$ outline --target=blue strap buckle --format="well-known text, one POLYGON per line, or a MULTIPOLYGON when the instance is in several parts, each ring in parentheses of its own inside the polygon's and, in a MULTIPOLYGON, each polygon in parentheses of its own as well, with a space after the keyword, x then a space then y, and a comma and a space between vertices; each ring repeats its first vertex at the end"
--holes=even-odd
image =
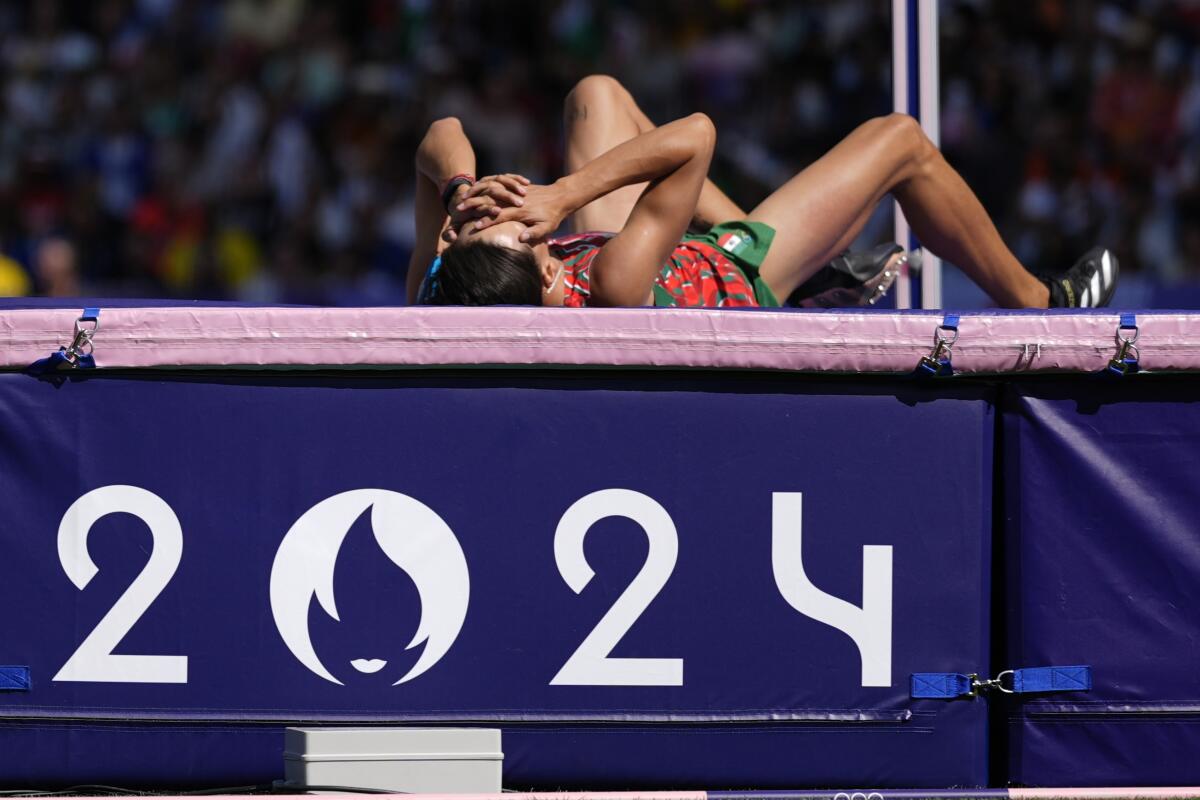
POLYGON ((910 695, 914 698, 947 699, 976 696, 981 693, 993 690, 1006 694, 1021 694, 1043 692, 1087 691, 1092 689, 1091 666, 1075 665, 1055 667, 1039 667, 1004 670, 991 679, 982 679, 976 674, 952 673, 914 673, 911 677, 910 695), (1006 677, 1011 679, 1006 687, 1006 677))
POLYGON ((0 691, 30 691, 31 685, 30 667, 26 666, 0 666, 0 691))
POLYGON ((1108 362, 1106 373, 1118 376, 1122 376, 1135 373, 1140 371, 1139 361, 1140 355, 1135 344, 1139 335, 1139 329, 1136 322, 1136 316, 1132 313, 1121 313, 1120 322, 1116 332, 1116 338, 1118 347, 1115 357, 1108 362))
POLYGON ((35 375, 39 375, 78 368, 90 369, 96 366, 92 352, 93 348, 92 340, 98 330, 99 324, 98 320, 100 308, 85 308, 74 324, 72 340, 69 345, 63 346, 46 358, 33 363, 27 371, 35 375))
POLYGON ((977 676, 960 673, 913 673, 911 677, 911 684, 910 695, 914 698, 950 699, 974 695, 974 686, 977 676))
POLYGON ((934 347, 930 354, 920 359, 915 371, 918 376, 948 377, 954 375, 951 360, 952 349, 958 338, 959 314, 947 314, 940 325, 934 331, 934 347))
POLYGON ((1074 666, 1025 668, 1012 671, 1012 692, 1018 694, 1040 692, 1080 691, 1089 691, 1092 687, 1092 672, 1090 666, 1078 665, 1074 666))

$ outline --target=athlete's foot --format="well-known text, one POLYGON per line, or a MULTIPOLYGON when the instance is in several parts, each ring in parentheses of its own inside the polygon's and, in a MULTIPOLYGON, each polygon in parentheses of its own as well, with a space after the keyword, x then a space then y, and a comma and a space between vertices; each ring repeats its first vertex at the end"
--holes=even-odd
POLYGON ((788 306, 819 308, 848 307, 873 305, 885 296, 906 263, 913 267, 920 254, 907 255, 899 245, 888 243, 863 252, 844 252, 816 273, 788 297, 788 306))
POLYGON ((1096 247, 1086 253, 1069 269, 1059 274, 1038 276, 1049 289, 1049 308, 1091 308, 1107 306, 1112 299, 1118 278, 1119 266, 1115 255, 1108 249, 1096 247))

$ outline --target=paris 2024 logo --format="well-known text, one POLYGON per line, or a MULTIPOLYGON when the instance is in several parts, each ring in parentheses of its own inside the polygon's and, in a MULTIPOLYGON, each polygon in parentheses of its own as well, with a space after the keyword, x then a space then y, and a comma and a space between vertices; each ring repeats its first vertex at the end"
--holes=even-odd
MULTIPOLYGON (((270 603, 276 625, 287 647, 304 666, 320 677, 337 684, 342 683, 324 666, 314 648, 308 622, 310 604, 314 595, 323 610, 335 620, 339 619, 334 590, 334 565, 351 525, 370 508, 373 537, 390 560, 413 579, 421 602, 421 621, 406 650, 425 643, 425 648, 414 666, 393 685, 403 684, 426 672, 444 656, 456 639, 464 623, 469 601, 469 575, 465 556, 452 530, 432 509, 405 494, 379 489, 360 489, 337 494, 317 504, 299 518, 284 537, 273 563, 270 584, 270 603)), ((350 663, 359 672, 374 673, 386 666, 386 661, 375 658, 357 658, 350 663)))

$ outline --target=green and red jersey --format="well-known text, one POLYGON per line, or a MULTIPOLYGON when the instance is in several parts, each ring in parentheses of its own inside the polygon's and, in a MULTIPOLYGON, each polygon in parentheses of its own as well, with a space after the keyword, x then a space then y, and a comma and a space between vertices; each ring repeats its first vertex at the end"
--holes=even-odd
MULTIPOLYGON (((779 306, 777 300, 759 276, 758 271, 774 233, 773 229, 759 223, 738 222, 718 225, 706 233, 686 236, 672 252, 660 270, 653 287, 654 306, 707 307, 779 306)), ((564 307, 582 307, 589 305, 591 263, 614 233, 587 232, 550 239, 550 253, 564 263, 564 307)))

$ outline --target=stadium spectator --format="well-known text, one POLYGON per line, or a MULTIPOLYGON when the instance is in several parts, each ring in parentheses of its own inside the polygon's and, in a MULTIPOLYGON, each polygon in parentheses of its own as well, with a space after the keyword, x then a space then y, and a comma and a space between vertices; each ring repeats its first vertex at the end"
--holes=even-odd
MULTIPOLYGON (((403 299, 403 272, 413 241, 411 155, 430 120, 438 116, 498 120, 469 134, 479 149, 480 170, 518 169, 537 181, 562 172, 558 99, 584 74, 606 71, 626 82, 658 122, 700 109, 720 130, 713 176, 736 202, 749 204, 829 148, 861 120, 890 111, 890 4, 879 0, 797 3, 786 0, 722 0, 718 2, 606 0, 370 0, 340 4, 284 0, 102 0, 90 3, 0 1, 0 253, 34 277, 42 241, 55 236, 73 243, 82 284, 100 294, 387 303, 403 299)), ((1195 198, 1200 192, 1200 3, 1153 0, 947 0, 941 4, 944 151, 973 187, 1022 261, 1035 269, 1062 266, 1094 241, 1112 242, 1124 268, 1158 281, 1198 280, 1195 198)), ((889 237, 883 217, 864 234, 871 240, 889 237)))

